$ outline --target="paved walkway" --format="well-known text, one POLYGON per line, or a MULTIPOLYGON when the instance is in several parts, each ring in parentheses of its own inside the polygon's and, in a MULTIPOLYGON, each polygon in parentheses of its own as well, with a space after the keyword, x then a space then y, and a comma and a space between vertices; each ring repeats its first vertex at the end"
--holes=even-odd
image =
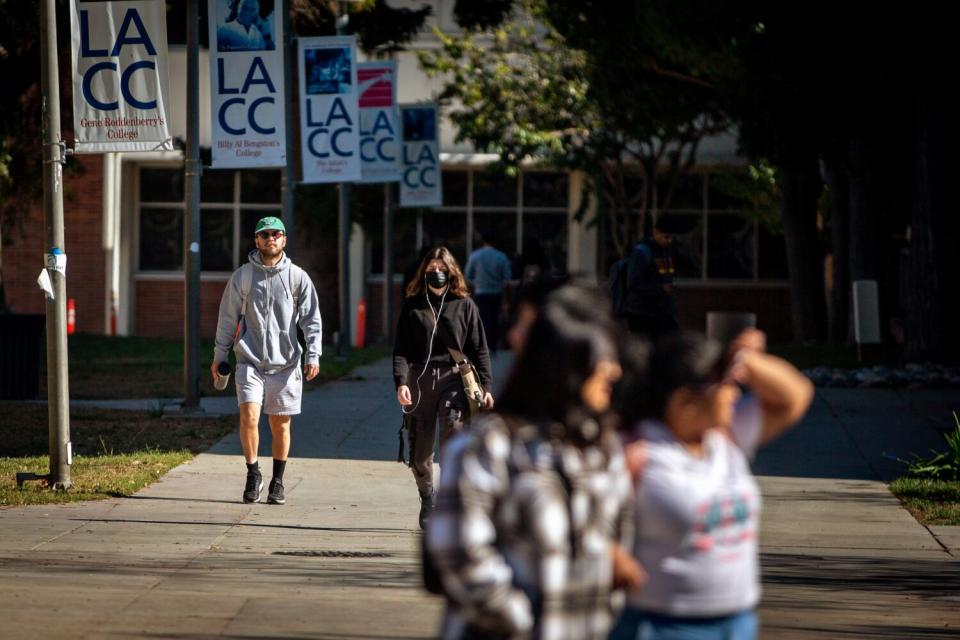
MULTIPOLYGON (((387 361, 358 369, 351 380, 332 383, 305 395, 305 415, 295 420, 292 459, 287 468, 287 506, 247 505, 238 502, 244 477, 235 434, 132 498, 92 503, 0 510, 0 638, 433 638, 441 604, 419 588, 417 497, 411 473, 395 461, 399 415, 393 396, 387 361)), ((766 501, 762 538, 765 595, 761 612, 764 638, 955 638, 960 621, 960 539, 955 527, 937 530, 940 539, 914 521, 878 480, 896 473, 897 465, 881 454, 905 455, 938 444, 937 426, 946 426, 956 393, 834 390, 821 393, 806 423, 764 452, 756 463, 766 501)), ((230 400, 204 399, 209 410, 230 411, 230 400)))

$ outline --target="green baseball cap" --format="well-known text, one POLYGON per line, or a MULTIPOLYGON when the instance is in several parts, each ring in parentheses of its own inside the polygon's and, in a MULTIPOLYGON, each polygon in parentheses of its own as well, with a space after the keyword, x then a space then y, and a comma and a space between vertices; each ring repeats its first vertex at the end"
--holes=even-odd
POLYGON ((286 232, 284 224, 279 218, 270 216, 260 219, 257 223, 255 229, 255 234, 256 234, 264 230, 279 230, 285 234, 286 232))

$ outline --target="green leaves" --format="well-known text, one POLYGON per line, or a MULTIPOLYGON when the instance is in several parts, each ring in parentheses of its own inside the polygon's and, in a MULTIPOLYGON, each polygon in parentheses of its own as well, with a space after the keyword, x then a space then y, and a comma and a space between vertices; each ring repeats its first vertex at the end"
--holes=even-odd
POLYGON ((960 480, 960 418, 955 410, 953 414, 956 425, 954 431, 943 435, 949 450, 944 452, 931 451, 932 456, 924 458, 915 454, 908 460, 897 459, 907 467, 907 472, 910 477, 943 480, 960 480))

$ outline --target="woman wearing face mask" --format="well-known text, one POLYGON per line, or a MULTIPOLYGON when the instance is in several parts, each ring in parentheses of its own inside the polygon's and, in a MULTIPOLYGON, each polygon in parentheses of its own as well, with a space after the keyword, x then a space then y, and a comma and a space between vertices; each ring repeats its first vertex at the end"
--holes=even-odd
POLYGON ((397 390, 397 399, 403 410, 410 448, 410 463, 421 499, 419 521, 422 529, 434 505, 433 456, 438 418, 441 448, 453 434, 461 429, 467 416, 468 407, 460 375, 447 346, 460 351, 476 367, 483 388, 487 390, 484 400, 485 408, 493 408, 492 379, 488 348, 476 305, 470 297, 463 275, 454 257, 446 247, 437 247, 425 255, 415 277, 407 287, 397 327, 393 358, 394 379, 397 390))
POLYGON ((479 419, 447 446, 437 507, 426 530, 427 549, 448 602, 440 637, 451 639, 495 639, 588 640, 605 638, 613 621, 613 588, 639 585, 643 574, 621 545, 627 539, 629 482, 620 445, 607 423, 612 386, 621 374, 609 319, 598 318, 595 310, 607 307, 587 291, 569 286, 553 292, 540 308, 499 401, 497 411, 479 419))
POLYGON ((758 446, 770 440, 800 420, 812 400, 812 383, 790 364, 764 352, 764 334, 750 328, 726 351, 716 342, 696 333, 679 333, 660 341, 651 358, 649 377, 635 376, 634 401, 646 395, 646 406, 631 415, 644 419, 635 425, 626 424, 626 454, 636 487, 634 555, 649 576, 646 586, 628 593, 628 606, 611 636, 611 640, 754 640, 757 636, 757 621, 754 609, 759 601, 758 540, 760 494, 748 463, 758 446))

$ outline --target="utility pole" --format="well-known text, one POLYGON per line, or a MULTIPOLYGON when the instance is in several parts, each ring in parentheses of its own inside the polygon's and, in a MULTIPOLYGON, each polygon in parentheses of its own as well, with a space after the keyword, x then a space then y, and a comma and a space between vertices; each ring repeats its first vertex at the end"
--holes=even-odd
MULTIPOLYGON (((351 183, 342 181, 339 185, 338 223, 339 294, 338 298, 339 306, 339 325, 337 353, 341 355, 345 353, 350 344, 350 303, 349 288, 350 284, 349 273, 350 212, 351 183)), ((335 23, 337 36, 343 34, 349 22, 349 16, 341 1, 338 5, 340 10, 335 23)))
POLYGON ((199 158, 199 17, 198 0, 187 0, 187 119, 186 154, 184 169, 186 202, 183 245, 184 251, 183 263, 184 279, 184 396, 182 410, 190 412, 200 410, 199 371, 200 277, 201 262, 200 243, 200 177, 202 169, 199 158))
POLYGON ((393 197, 394 183, 384 183, 383 262, 383 276, 384 280, 383 287, 383 333, 388 344, 393 344, 393 296, 394 254, 394 224, 396 208, 393 197))
MULTIPOLYGON (((282 16, 284 63, 284 85, 287 95, 284 106, 285 122, 286 163, 283 170, 281 183, 282 217, 285 227, 289 233, 294 233, 295 213, 295 200, 294 196, 295 180, 293 161, 293 103, 292 99, 293 87, 292 62, 295 58, 295 52, 293 48, 294 39, 291 33, 291 26, 289 1, 282 1, 278 3, 282 16)), ((288 243, 285 249, 287 256, 292 255, 292 246, 288 239, 288 243)), ((243 230, 241 235, 251 231, 243 230)))
MULTIPOLYGON (((394 183, 384 183, 383 256, 383 276, 384 280, 382 297, 383 303, 383 331, 387 344, 392 344, 394 337, 393 309, 394 305, 393 294, 394 264, 395 260, 394 249, 394 229, 396 206, 393 196, 394 192, 394 183)), ((393 74, 394 101, 397 94, 396 90, 398 74, 393 74)), ((388 54, 390 60, 395 60, 394 52, 388 54)), ((399 114, 399 107, 394 103, 395 113, 399 114)), ((398 122, 398 126, 402 126, 402 123, 398 122)))
POLYGON ((45 246, 49 248, 46 257, 46 271, 52 282, 53 298, 45 297, 48 394, 49 464, 48 486, 55 490, 67 490, 71 485, 72 456, 69 425, 68 355, 66 328, 66 301, 63 193, 63 166, 66 150, 61 138, 56 13, 55 0, 42 0, 40 9, 43 152, 43 204, 45 220, 45 246))

